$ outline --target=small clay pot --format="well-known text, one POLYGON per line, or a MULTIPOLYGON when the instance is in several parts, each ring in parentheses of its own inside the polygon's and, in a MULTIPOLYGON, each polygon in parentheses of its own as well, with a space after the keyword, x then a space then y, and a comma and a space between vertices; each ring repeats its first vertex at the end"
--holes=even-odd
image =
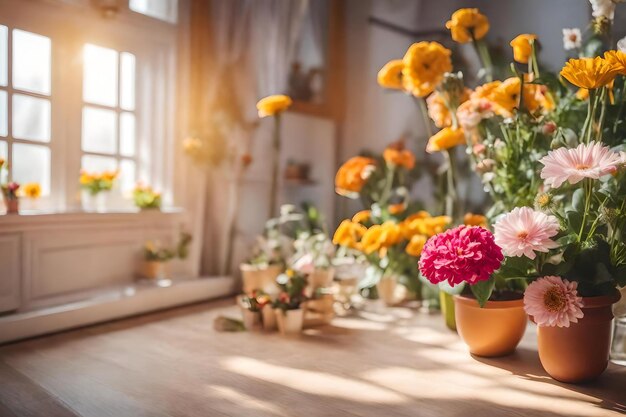
POLYGON ((331 286, 333 280, 334 274, 334 268, 329 268, 327 269, 316 269, 307 277, 308 283, 312 290, 320 288, 326 288, 331 286))
POLYGON ((594 379, 603 373, 607 366, 609 358, 613 315, 611 306, 620 299, 620 293, 616 291, 612 294, 607 296, 591 297, 583 297, 583 309, 584 317, 576 323, 570 323, 570 327, 550 327, 538 326, 537 333, 539 359, 543 367, 550 376, 556 380, 568 383, 577 383, 594 379))
POLYGON ((275 309, 276 319, 279 331, 283 335, 290 335, 297 334, 301 333, 303 327, 304 317, 304 308, 298 308, 300 309, 288 310, 284 311, 280 309, 275 309))
POLYGON ((398 303, 398 298, 396 294, 397 282, 397 278, 392 276, 387 277, 382 277, 376 285, 379 298, 388 306, 392 306, 398 303))
POLYGON ((520 342, 524 334, 528 319, 523 307, 523 300, 520 293, 520 298, 508 301, 488 301, 482 309, 475 298, 459 295, 454 296, 456 327, 461 338, 468 346, 471 354, 483 357, 496 357, 511 354, 520 342))
POLYGON ((155 280, 165 279, 167 273, 166 268, 166 262, 160 261, 145 261, 144 263, 143 270, 142 274, 144 278, 155 280))
POLYGON ((257 311, 252 311, 244 307, 241 307, 242 315, 244 326, 248 331, 259 330, 262 325, 261 316, 261 312, 257 311))
POLYGON ((263 307, 261 311, 262 317, 263 329, 266 331, 275 331, 277 327, 276 313, 271 305, 268 304, 263 307))
POLYGON ((19 212, 19 200, 17 199, 7 199, 5 200, 6 206, 6 210, 7 214, 18 214, 19 212))

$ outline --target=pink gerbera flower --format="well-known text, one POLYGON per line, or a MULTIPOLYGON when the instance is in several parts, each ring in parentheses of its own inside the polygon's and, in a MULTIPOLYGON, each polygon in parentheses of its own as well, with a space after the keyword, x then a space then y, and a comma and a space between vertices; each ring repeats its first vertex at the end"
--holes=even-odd
POLYGON ((476 226, 467 226, 463 225, 432 237, 425 243, 419 262, 419 268, 422 274, 432 283, 436 284, 445 280, 452 286, 464 282, 471 284, 489 279, 492 273, 500 267, 503 257, 501 249, 495 244, 493 234, 484 228, 476 226))
POLYGON ((585 315, 582 311, 583 303, 577 292, 577 282, 571 282, 564 280, 557 276, 547 276, 538 279, 530 284, 526 290, 524 296, 524 308, 527 314, 533 317, 536 324, 540 326, 555 327, 569 327, 570 323, 575 323, 585 315))
POLYGON ((540 161, 544 166, 541 172, 541 178, 545 180, 545 185, 549 187, 558 188, 566 181, 573 185, 585 178, 598 179, 603 176, 616 172, 619 167, 624 164, 624 160, 622 156, 615 152, 611 151, 609 147, 603 145, 599 142, 595 142, 590 144, 581 144, 575 149, 560 148, 549 152, 547 156, 543 157, 540 161))
POLYGON ((496 222, 494 226, 495 239, 495 243, 501 247, 506 256, 525 256, 534 260, 536 256, 535 251, 542 252, 548 252, 549 249, 557 248, 559 245, 550 238, 559 232, 559 223, 556 217, 534 210, 528 207, 517 207, 496 222))

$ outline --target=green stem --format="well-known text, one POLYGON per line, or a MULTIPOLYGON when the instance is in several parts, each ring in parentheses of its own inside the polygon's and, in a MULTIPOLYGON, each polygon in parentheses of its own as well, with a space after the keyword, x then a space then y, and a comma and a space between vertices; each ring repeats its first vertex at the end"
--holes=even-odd
POLYGON ((604 86, 600 98, 602 106, 601 105, 600 117, 597 128, 595 139, 597 141, 601 140, 602 133, 605 117, 607 105, 608 97, 608 87, 604 86))
POLYGON ((473 44, 485 71, 485 78, 487 82, 493 82, 493 67, 490 55, 487 46, 483 40, 477 40, 473 39, 473 44))
POLYGON ((539 78, 540 76, 537 58, 536 53, 536 45, 535 40, 531 40, 531 50, 532 48, 531 57, 531 66, 534 77, 535 80, 539 78))
POLYGON ((417 102, 420 109, 427 134, 429 138, 433 135, 431 123, 428 113, 426 101, 425 99, 420 97, 420 98, 414 97, 417 102))
POLYGON ((381 209, 386 207, 390 197, 392 188, 394 175, 395 171, 395 165, 387 165, 388 169, 387 170, 385 181, 385 185, 379 201, 381 209))
POLYGON ((588 213, 590 209, 592 193, 593 189, 593 184, 590 179, 583 179, 583 187, 585 198, 584 210, 583 215, 581 226, 578 236, 578 240, 581 244, 583 241, 582 236, 584 232, 586 222, 588 213))
POLYGON ((454 158, 449 148, 444 153, 445 160, 448 165, 448 169, 446 171, 447 188, 446 197, 446 201, 445 214, 455 219, 456 210, 455 209, 455 203, 457 200, 456 185, 455 187, 456 179, 456 168, 454 162, 454 158))
POLYGON ((617 116, 614 121, 612 130, 614 135, 616 133, 617 129, 618 122, 621 120, 621 116, 626 98, 625 90, 626 88, 626 77, 621 77, 622 79, 622 87, 620 91, 621 96, 620 97, 620 104, 618 109, 617 116))
POLYGON ((274 117, 274 127, 272 147, 273 147, 273 154, 271 183, 270 190, 270 202, 269 207, 270 211, 269 216, 270 218, 276 215, 278 196, 278 182, 281 146, 280 133, 280 113, 277 113, 274 117))

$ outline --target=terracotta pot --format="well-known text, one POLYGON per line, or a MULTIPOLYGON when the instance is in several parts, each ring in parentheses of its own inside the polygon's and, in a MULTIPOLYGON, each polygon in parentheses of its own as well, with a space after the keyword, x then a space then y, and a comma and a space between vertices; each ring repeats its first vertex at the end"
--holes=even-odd
POLYGON ((19 212, 19 200, 17 199, 7 199, 9 200, 5 200, 6 204, 7 215, 8 214, 18 214, 19 212))
POLYGON ((613 314, 611 306, 621 298, 618 291, 608 296, 592 297, 583 297, 583 307, 584 317, 576 323, 571 323, 569 327, 548 327, 538 326, 537 333, 539 357, 543 367, 550 376, 556 380, 569 383, 576 383, 594 379, 604 372, 607 366, 609 358, 613 314))
POLYGON ((160 279, 164 279, 166 276, 166 263, 161 261, 144 261, 144 265, 142 274, 145 278, 157 280, 160 279))
POLYGON ((454 295, 455 315, 457 330, 461 338, 468 346, 471 353, 477 356, 488 357, 504 356, 513 352, 524 335, 528 319, 523 307, 523 298, 507 301, 488 301, 482 309, 475 298, 458 295, 454 295))
POLYGON ((266 293, 270 294, 274 294, 278 292, 275 280, 282 271, 282 267, 277 265, 270 265, 266 267, 259 267, 247 264, 243 264, 239 266, 242 273, 243 285, 243 292, 249 294, 255 290, 261 290, 266 293))
POLYGON ((444 318, 446 326, 451 330, 457 331, 455 316, 454 300, 452 295, 444 291, 439 291, 440 306, 443 318, 444 318))
POLYGON ((389 306, 396 304, 398 299, 396 295, 397 281, 396 277, 382 277, 376 285, 378 293, 379 299, 383 300, 384 303, 389 306))
POLYGON ((275 331, 277 328, 277 324, 276 313, 271 305, 266 304, 261 311, 263 328, 266 331, 275 331))
POLYGON ((288 310, 284 311, 280 309, 275 309, 276 320, 278 328, 281 334, 284 335, 298 334, 302 331, 304 318, 304 308, 300 308, 293 310, 288 310))
POLYGON ((325 288, 329 287, 332 283, 334 275, 334 268, 329 268, 327 269, 317 269, 307 277, 308 284, 312 289, 313 291, 318 288, 325 288))
POLYGON ((262 325, 261 316, 261 312, 257 311, 252 311, 244 307, 241 307, 243 322, 245 328, 249 331, 256 330, 260 329, 262 325))

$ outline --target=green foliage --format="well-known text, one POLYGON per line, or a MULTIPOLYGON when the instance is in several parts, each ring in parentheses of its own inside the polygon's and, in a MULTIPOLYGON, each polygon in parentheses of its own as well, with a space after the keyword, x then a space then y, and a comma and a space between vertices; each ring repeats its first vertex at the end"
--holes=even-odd
POLYGON ((481 307, 485 307, 484 306, 489 299, 495 287, 495 279, 493 276, 488 280, 479 282, 470 286, 472 292, 476 298, 480 306, 481 307))
POLYGON ((307 298, 304 292, 307 285, 307 280, 305 276, 292 270, 287 270, 287 272, 279 275, 276 280, 277 285, 281 291, 273 303, 273 307, 280 309, 283 311, 290 310, 299 309, 301 305, 307 298))

